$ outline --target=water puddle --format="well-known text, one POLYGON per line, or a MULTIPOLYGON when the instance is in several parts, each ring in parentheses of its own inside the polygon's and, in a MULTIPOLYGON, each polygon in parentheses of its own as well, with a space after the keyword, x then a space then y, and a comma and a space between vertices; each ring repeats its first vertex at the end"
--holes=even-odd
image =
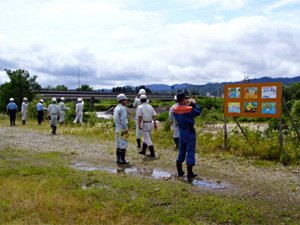
MULTIPOLYGON (((197 177, 195 178, 190 179, 185 176, 181 177, 183 178, 178 178, 177 174, 175 175, 165 171, 154 168, 153 169, 145 168, 140 169, 138 168, 134 168, 129 165, 118 165, 118 168, 115 169, 102 167, 91 167, 85 166, 80 163, 74 163, 71 167, 78 170, 91 171, 102 171, 117 174, 117 173, 130 174, 137 175, 145 177, 150 177, 155 179, 174 180, 178 180, 182 182, 191 184, 196 186, 209 188, 214 189, 225 189, 226 187, 218 182, 216 183, 208 181, 203 181, 203 179, 197 177)), ((89 187, 95 186, 95 184, 88 186, 83 185, 82 189, 86 189, 89 187)))

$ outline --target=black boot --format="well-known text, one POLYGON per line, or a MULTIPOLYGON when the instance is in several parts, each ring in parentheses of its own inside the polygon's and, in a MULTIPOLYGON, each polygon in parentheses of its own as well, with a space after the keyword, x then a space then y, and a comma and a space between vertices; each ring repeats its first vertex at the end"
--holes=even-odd
POLYGON ((179 177, 183 176, 185 172, 182 170, 182 163, 176 163, 178 174, 179 177))
POLYGON ((192 170, 193 166, 194 165, 187 165, 188 174, 187 175, 188 178, 193 178, 197 176, 197 174, 194 174, 192 170))
POLYGON ((55 125, 54 127, 54 134, 56 134, 56 131, 57 127, 55 125))
POLYGON ((137 148, 141 148, 141 139, 136 139, 137 143, 137 147, 136 145, 137 148))
POLYGON ((143 146, 142 151, 139 152, 139 154, 141 154, 145 155, 146 154, 147 144, 145 143, 143 143, 143 146))
POLYGON ((175 145, 175 149, 176 147, 178 150, 179 146, 179 138, 174 138, 175 145))
POLYGON ((51 125, 52 130, 52 134, 54 134, 54 127, 55 126, 51 125))
POLYGON ((116 149, 116 155, 117 159, 116 163, 118 163, 119 165, 120 161, 120 153, 119 149, 116 149))
POLYGON ((120 154, 119 152, 120 156, 119 164, 128 164, 129 162, 130 161, 126 161, 125 158, 126 153, 126 149, 120 149, 120 154))
POLYGON ((22 124, 25 125, 25 120, 22 120, 22 124))
POLYGON ((154 157, 155 157, 154 149, 153 145, 151 146, 149 146, 150 153, 151 154, 147 156, 154 157))

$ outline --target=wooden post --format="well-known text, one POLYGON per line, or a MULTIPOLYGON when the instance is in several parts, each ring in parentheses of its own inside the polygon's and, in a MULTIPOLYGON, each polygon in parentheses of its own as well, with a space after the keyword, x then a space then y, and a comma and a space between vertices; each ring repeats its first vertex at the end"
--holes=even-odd
POLYGON ((245 137, 248 142, 248 139, 246 134, 241 126, 237 120, 236 117, 233 117, 233 118, 238 126, 245 137))
POLYGON ((300 136, 299 131, 291 115, 285 102, 283 98, 282 100, 282 104, 283 104, 285 108, 292 123, 294 127, 294 128, 296 131, 298 137, 298 141, 300 141, 300 136))
POLYGON ((225 118, 224 129, 224 138, 225 150, 228 150, 228 140, 227 125, 227 118, 225 115, 224 120, 225 118))
POLYGON ((280 121, 279 129, 280 137, 280 146, 283 147, 283 141, 282 126, 282 116, 281 114, 280 121))

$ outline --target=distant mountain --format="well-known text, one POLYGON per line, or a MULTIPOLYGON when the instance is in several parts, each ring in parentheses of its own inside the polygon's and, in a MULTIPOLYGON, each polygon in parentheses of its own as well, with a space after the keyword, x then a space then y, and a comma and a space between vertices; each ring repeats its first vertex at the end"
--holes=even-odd
MULTIPOLYGON (((145 85, 145 87, 149 88, 153 92, 170 91, 170 90, 172 86, 162 84, 152 84, 150 85, 145 85)), ((178 90, 182 89, 182 90, 187 87, 192 85, 193 84, 184 83, 182 84, 177 84, 173 85, 174 88, 171 89, 178 90)))

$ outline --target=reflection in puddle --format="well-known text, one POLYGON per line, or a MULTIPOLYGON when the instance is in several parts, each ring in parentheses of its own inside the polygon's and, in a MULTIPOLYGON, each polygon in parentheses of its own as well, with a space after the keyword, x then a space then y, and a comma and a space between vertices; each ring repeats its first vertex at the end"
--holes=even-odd
MULTIPOLYGON (((90 171, 103 171, 113 173, 120 173, 129 174, 140 175, 150 177, 157 179, 162 179, 169 180, 167 179, 177 180, 197 186, 205 187, 215 189, 225 189, 225 186, 220 184, 216 184, 212 182, 204 181, 200 178, 195 177, 197 178, 190 179, 185 176, 182 176, 184 177, 180 179, 179 180, 177 175, 172 175, 172 174, 165 171, 160 170, 153 168, 155 169, 150 169, 142 168, 144 169, 133 168, 129 165, 119 165, 117 169, 115 169, 100 167, 98 167, 100 168, 83 166, 79 163, 74 163, 71 167, 79 170, 90 171)), ((82 188, 85 189, 89 188, 90 186, 86 187, 88 186, 83 185, 82 188)), ((96 186, 95 184, 91 186, 96 186)))

